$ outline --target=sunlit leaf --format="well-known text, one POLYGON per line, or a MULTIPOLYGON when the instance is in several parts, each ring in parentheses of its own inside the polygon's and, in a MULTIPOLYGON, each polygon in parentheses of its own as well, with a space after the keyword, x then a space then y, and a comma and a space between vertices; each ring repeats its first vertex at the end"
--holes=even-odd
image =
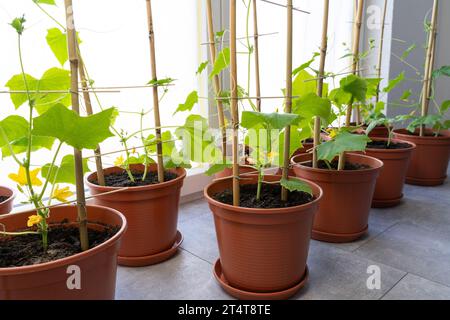
POLYGON ((229 66, 230 62, 230 48, 226 47, 223 50, 218 53, 216 59, 214 63, 213 69, 210 75, 210 78, 220 74, 221 72, 229 66))
POLYGON ((78 149, 95 149, 97 145, 109 137, 113 136, 109 128, 114 117, 115 108, 111 108, 90 116, 84 117, 80 116, 73 111, 68 109, 61 104, 57 104, 49 109, 47 112, 34 119, 34 125, 33 134, 39 136, 48 136, 53 137, 69 145, 78 149))
POLYGON ((367 143, 371 140, 365 135, 353 134, 346 131, 343 131, 337 135, 334 139, 328 141, 321 144, 317 147, 317 154, 319 159, 323 160, 332 161, 335 157, 344 152, 353 151, 365 151, 367 143))
POLYGON ((280 181, 281 186, 292 192, 295 191, 300 192, 304 192, 312 195, 312 190, 309 184, 299 179, 291 177, 286 178, 288 179, 282 178, 280 181))
MULTIPOLYGON (((51 164, 49 163, 42 167, 42 176, 46 179, 51 183, 65 183, 74 184, 76 183, 75 176, 75 163, 73 155, 67 155, 62 158, 60 165, 54 165, 50 173, 51 164)), ((86 173, 90 171, 88 164, 88 159, 83 159, 83 173, 86 173)))
POLYGON ((194 105, 198 103, 198 95, 197 91, 192 91, 187 97, 184 103, 183 104, 179 104, 178 107, 174 113, 175 114, 178 112, 187 111, 191 111, 194 106, 194 105))
POLYGON ((383 89, 383 92, 388 92, 392 91, 395 87, 403 81, 405 76, 405 72, 403 71, 395 78, 389 81, 388 86, 383 89))

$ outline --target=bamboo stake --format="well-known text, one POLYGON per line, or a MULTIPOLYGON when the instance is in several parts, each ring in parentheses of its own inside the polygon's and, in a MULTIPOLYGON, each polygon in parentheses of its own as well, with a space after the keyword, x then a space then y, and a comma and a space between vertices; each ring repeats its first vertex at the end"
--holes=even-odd
MULTIPOLYGON (((92 105, 88 88, 88 83, 86 77, 83 60, 79 54, 79 61, 78 68, 81 81, 81 84, 83 92, 83 96, 85 104, 87 114, 92 116, 93 112, 92 105)), ((99 144, 94 151, 96 167, 98 182, 100 186, 105 186, 105 181, 103 168, 101 154, 101 149, 99 144)))
MULTIPOLYGON (((214 34, 212 7, 211 0, 207 0, 207 16, 208 32, 210 55, 211 63, 215 64, 214 63, 216 59, 215 32, 214 34)), ((219 125, 221 129, 222 139, 222 149, 223 163, 226 163, 227 151, 227 137, 225 119, 224 113, 223 104, 222 100, 216 100, 217 109, 219 125)), ((215 75, 213 79, 215 94, 218 97, 222 91, 220 79, 218 75, 215 75)))
MULTIPOLYGON (((364 0, 358 0, 358 6, 356 10, 356 15, 354 24, 352 50, 353 57, 353 61, 352 68, 353 74, 355 74, 358 67, 360 39, 360 34, 362 22, 362 17, 364 6, 364 0)), ((346 120, 346 126, 350 126, 351 119, 353 107, 352 101, 347 107, 346 120)), ((339 155, 338 170, 343 170, 345 166, 345 154, 344 152, 339 155)))
POLYGON ((232 116, 232 127, 233 131, 232 148, 233 170, 233 206, 240 206, 240 193, 239 174, 238 151, 238 139, 239 121, 237 93, 237 68, 236 45, 236 0, 230 0, 230 81, 231 99, 230 103, 232 116))
MULTIPOLYGON (((353 61, 352 68, 353 74, 357 74, 356 73, 358 62, 359 51, 360 41, 360 34, 362 22, 362 17, 364 6, 364 0, 358 0, 358 6, 354 24, 352 52, 353 57, 353 61)), ((353 108, 351 103, 347 107, 346 122, 346 126, 350 125, 353 108)))
MULTIPOLYGON (((431 59, 429 71, 429 76, 428 78, 430 79, 429 84, 428 94, 430 98, 429 100, 430 100, 433 92, 432 91, 432 75, 434 67, 435 55, 436 44, 437 32, 437 28, 436 31, 434 34, 431 52, 431 59)), ((426 112, 428 115, 429 102, 428 100, 426 112)))
MULTIPOLYGON (((287 0, 287 28, 286 61, 286 89, 285 112, 287 113, 291 113, 292 105, 292 58, 293 28, 292 24, 293 12, 292 14, 293 9, 292 0, 287 0)), ((290 139, 291 127, 287 126, 285 129, 284 144, 284 162, 282 172, 282 178, 287 180, 288 176, 290 156, 290 139)), ((288 190, 282 186, 281 199, 283 201, 288 201, 288 190)))
MULTIPOLYGON (((323 87, 325 66, 327 47, 328 20, 329 10, 329 0, 324 0, 323 24, 322 27, 322 37, 320 53, 320 60, 318 80, 317 87, 317 93, 320 98, 323 94, 323 87)), ((318 167, 317 151, 317 147, 320 143, 321 121, 320 117, 316 115, 314 123, 314 134, 313 163, 313 167, 316 168, 318 167)))
MULTIPOLYGON (((424 80, 423 81, 422 97, 421 116, 423 117, 428 114, 428 109, 430 100, 431 80, 431 76, 433 67, 432 63, 434 63, 434 48, 433 50, 434 44, 435 35, 437 31, 437 24, 438 4, 438 0, 434 0, 433 4, 433 8, 431 22, 431 29, 428 40, 426 57, 425 64, 424 80)), ((422 125, 419 132, 422 137, 425 132, 425 127, 426 126, 422 125)))
MULTIPOLYGON (((381 22, 380 40, 378 56, 377 73, 377 78, 380 79, 381 77, 382 58, 383 56, 384 35, 385 27, 385 23, 387 11, 387 0, 385 0, 384 3, 383 14, 381 22)), ((377 103, 379 102, 380 88, 380 83, 378 83, 376 91, 376 98, 375 102, 377 103)))
MULTIPOLYGON (((78 114, 79 114, 79 98, 77 93, 78 91, 78 66, 79 62, 76 47, 76 37, 73 14, 72 0, 65 0, 67 35, 67 39, 71 76, 71 92, 72 110, 78 114)), ((82 155, 81 150, 74 148, 75 174, 76 184, 77 207, 79 224, 80 242, 82 251, 85 251, 89 249, 88 233, 87 226, 87 221, 86 202, 84 190, 82 155)))
MULTIPOLYGON (((155 137, 158 142, 157 145, 157 162, 158 180, 160 183, 164 182, 164 168, 162 151, 161 132, 161 125, 159 107, 158 88, 153 86, 153 104, 155 127, 155 137)), ((153 22, 151 3, 151 0, 146 0, 147 14, 149 35, 150 54, 152 74, 152 80, 156 82, 157 80, 156 59, 155 44, 153 22)))
POLYGON ((261 113, 261 100, 260 95, 261 97, 260 80, 260 73, 259 52, 259 41, 258 28, 257 11, 257 7, 256 0, 252 0, 253 4, 253 14, 254 36, 254 43, 255 65, 255 69, 256 91, 256 95, 258 98, 256 99, 256 103, 257 111, 261 113))

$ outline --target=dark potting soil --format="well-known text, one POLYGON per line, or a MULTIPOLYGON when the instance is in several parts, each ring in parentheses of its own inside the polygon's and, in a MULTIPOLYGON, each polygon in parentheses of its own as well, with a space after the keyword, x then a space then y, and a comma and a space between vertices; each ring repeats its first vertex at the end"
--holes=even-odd
POLYGON ((372 141, 367 144, 367 148, 372 149, 404 149, 409 148, 412 146, 410 144, 406 143, 397 143, 391 142, 388 146, 387 141, 372 141))
MULTIPOLYGON (((372 168, 368 165, 355 163, 351 163, 347 161, 345 164, 344 170, 362 170, 372 168)), ((325 161, 320 160, 318 163, 318 168, 321 169, 325 169, 329 170, 329 168, 325 162, 325 161)), ((333 170, 337 170, 338 166, 338 162, 337 160, 333 160, 330 164, 333 170)), ((301 165, 312 167, 312 162, 308 162, 301 165)))
MULTIPOLYGON (((134 179, 135 177, 135 182, 131 181, 125 169, 123 172, 114 173, 105 175, 105 182, 106 186, 113 187, 124 187, 143 186, 148 185, 155 184, 159 183, 158 176, 157 172, 151 171, 148 172, 144 181, 142 180, 143 174, 142 172, 132 172, 134 179)), ((164 181, 169 181, 177 178, 177 174, 169 171, 165 171, 164 176, 164 181)), ((90 181, 97 185, 99 184, 97 180, 90 181)))
MULTIPOLYGON (((240 206, 248 208, 262 208, 266 209, 273 208, 280 208, 296 206, 312 202, 314 197, 307 193, 295 191, 293 192, 289 192, 288 201, 285 202, 281 201, 281 187, 278 185, 262 184, 260 201, 256 199, 257 188, 257 184, 249 184, 245 185, 242 185, 240 189, 240 206)), ((232 190, 227 190, 217 193, 212 197, 216 200, 223 203, 231 205, 233 204, 233 195, 232 190)))
MULTIPOLYGON (((43 251, 41 236, 32 234, 31 235, 9 236, 4 237, 0 236, 0 268, 27 266, 48 262, 68 257, 81 252, 79 236, 79 229, 74 226, 64 226, 64 223, 49 226, 48 241, 48 248, 46 252, 43 251)), ((88 235, 90 248, 98 246, 114 236, 118 231, 120 227, 104 226, 103 230, 88 229, 88 235)))
POLYGON ((4 202, 5 201, 11 197, 7 196, 0 196, 0 203, 4 202))

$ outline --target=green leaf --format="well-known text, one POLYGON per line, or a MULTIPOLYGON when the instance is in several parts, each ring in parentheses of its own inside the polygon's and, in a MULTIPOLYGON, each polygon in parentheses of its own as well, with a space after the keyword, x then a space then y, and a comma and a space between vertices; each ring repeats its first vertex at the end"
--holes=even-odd
POLYGON ((434 127, 438 121, 439 122, 442 118, 442 116, 437 114, 433 114, 431 115, 415 117, 413 121, 407 126, 407 130, 411 132, 414 132, 416 128, 423 126, 425 126, 434 127))
POLYGON ((309 194, 312 195, 312 189, 309 184, 301 180, 296 178, 288 177, 287 179, 283 178, 280 181, 281 186, 292 192, 295 191, 300 192, 304 192, 309 194))
POLYGON ((232 167, 232 164, 214 164, 209 167, 209 169, 204 173, 208 176, 211 176, 224 170, 232 167))
POLYGON ((173 83, 176 80, 172 78, 165 78, 163 79, 155 80, 151 80, 146 84, 157 86, 166 86, 173 83))
POLYGON ((47 136, 57 138, 58 140, 78 149, 95 149, 97 145, 109 137, 113 136, 109 129, 111 123, 114 119, 115 115, 115 108, 109 108, 99 113, 85 117, 80 116, 73 111, 68 109, 61 104, 57 104, 52 107, 46 112, 40 116, 34 119, 34 125, 33 134, 39 136, 47 136))
POLYGON ((22 34, 24 30, 25 29, 24 24, 26 21, 25 16, 24 18, 24 14, 22 17, 18 17, 13 19, 13 20, 10 24, 16 31, 19 35, 23 35, 22 34))
POLYGON ((302 64, 298 67, 293 70, 292 74, 293 76, 297 75, 300 71, 307 69, 315 60, 316 57, 320 55, 319 53, 315 52, 312 58, 306 62, 302 64))
POLYGON ((445 76, 450 77, 450 66, 442 66, 442 67, 438 69, 433 71, 432 76, 433 79, 437 78, 441 76, 445 76))
POLYGON ((416 47, 416 44, 414 43, 411 45, 402 53, 401 58, 403 60, 405 60, 416 47))
POLYGON ((347 105, 351 102, 352 96, 351 94, 345 91, 341 88, 336 88, 331 91, 329 95, 330 100, 333 101, 334 104, 338 106, 342 106, 347 105))
MULTIPOLYGON (((161 133, 162 151, 163 156, 171 156, 172 152, 175 148, 175 140, 174 142, 175 136, 174 138, 171 132, 172 131, 165 131, 161 133)), ((150 144, 147 148, 148 152, 151 153, 157 153, 157 147, 156 142, 157 142, 156 138, 154 134, 150 134, 147 138, 145 142, 147 143, 145 144, 150 144)))
POLYGON ((199 75, 200 74, 205 70, 209 63, 208 61, 205 61, 201 63, 198 67, 197 72, 196 70, 196 75, 199 75))
POLYGON ((47 43, 57 59, 60 63, 62 67, 67 60, 68 60, 67 37, 66 33, 64 33, 59 29, 57 28, 47 29, 47 35, 46 37, 47 43))
POLYGON ((381 79, 382 78, 365 78, 365 79, 367 83, 367 88, 366 99, 369 99, 375 96, 376 96, 378 88, 379 83, 380 85, 381 79))
POLYGON ((211 78, 217 75, 218 75, 225 69, 229 66, 230 62, 230 48, 226 47, 223 50, 218 53, 216 59, 214 63, 213 69, 210 75, 208 76, 211 78))
POLYGON ((33 0, 33 2, 41 4, 56 5, 55 0, 33 0))
POLYGON ((388 86, 383 89, 383 92, 387 92, 385 93, 392 91, 397 85, 403 81, 405 76, 405 72, 403 70, 397 77, 389 81, 388 86))
POLYGON ((6 146, 11 142, 26 136, 28 132, 28 128, 29 126, 28 122, 25 118, 16 115, 12 115, 0 121, 0 147, 6 146))
POLYGON ((322 122, 325 127, 330 123, 331 117, 331 104, 329 99, 320 97, 314 93, 310 93, 298 99, 293 99, 293 113, 299 115, 307 121, 311 120, 316 116, 320 117, 322 122))
POLYGON ((178 112, 187 111, 191 111, 194 105, 198 103, 198 95, 197 91, 192 91, 187 97, 184 103, 179 105, 175 112, 173 113, 175 114, 178 112))
POLYGON ((335 157, 344 152, 353 151, 364 151, 366 148, 367 142, 371 141, 366 135, 352 134, 346 131, 343 131, 336 136, 333 140, 328 141, 321 144, 317 147, 317 154, 319 159, 323 160, 332 161, 335 157))
POLYGON ((183 148, 182 153, 185 157, 192 161, 200 163, 216 163, 222 159, 222 152, 216 145, 215 137, 210 130, 207 119, 199 115, 191 115, 187 117, 184 125, 176 129, 175 134, 178 138, 183 140, 183 148))
POLYGON ((241 126, 248 129, 254 128, 258 126, 259 124, 263 124, 266 128, 273 129, 278 129, 280 130, 288 126, 293 124, 299 120, 299 116, 295 114, 281 113, 265 113, 250 111, 243 111, 242 114, 241 126))
POLYGON ((368 86, 367 81, 355 75, 351 74, 340 81, 340 88, 344 91, 352 95, 353 100, 358 100, 356 101, 364 102, 366 98, 367 90, 368 86))
MULTIPOLYGON (((52 137, 38 136, 32 136, 32 145, 31 150, 36 151, 44 148, 50 150, 51 150, 55 140, 56 139, 52 137)), ((11 142, 10 146, 12 147, 13 152, 17 155, 26 152, 28 148, 28 137, 23 137, 12 142, 11 142)), ((11 156, 11 150, 5 145, 2 149, 2 156, 5 157, 11 156)))
MULTIPOLYGON (((272 151, 275 155, 273 162, 274 165, 279 167, 283 166, 284 162, 284 143, 285 131, 283 130, 277 137, 273 137, 272 146, 272 151)), ((302 143, 304 139, 304 135, 300 132, 298 127, 293 126, 291 127, 290 146, 289 155, 292 156, 295 151, 303 146, 302 143)))
MULTIPOLYGON (((39 80, 27 74, 25 76, 26 82, 30 91, 31 91, 30 96, 31 100, 34 101, 34 106, 40 115, 41 114, 48 110, 51 106, 57 103, 62 104, 67 107, 70 106, 71 102, 69 90, 70 88, 70 74, 67 70, 56 68, 51 68, 46 71, 39 80), (39 93, 34 91, 64 91, 66 92, 46 93, 39 93)), ((24 81, 24 76, 21 74, 16 74, 5 84, 11 91, 25 91, 27 88, 24 81)), ((11 99, 16 109, 17 109, 28 100, 27 93, 10 93, 11 99)))
MULTIPOLYGON (((317 93, 317 81, 314 81, 315 77, 310 74, 304 70, 300 70, 293 81, 292 86, 292 92, 293 96, 297 96, 301 97, 311 93, 317 93)), ((324 83, 323 90, 323 96, 327 96, 328 90, 328 85, 324 83)))
POLYGON ((445 101, 441 104, 440 111, 443 115, 450 107, 450 100, 447 100, 445 101))
POLYGON ((412 90, 410 89, 406 90, 405 90, 402 95, 400 99, 403 101, 408 101, 408 100, 412 93, 412 90))
MULTIPOLYGON (((138 157, 133 156, 129 157, 128 161, 125 161, 125 165, 138 164, 145 164, 146 157, 145 154, 143 154, 138 157)), ((151 164, 156 162, 152 159, 153 158, 148 157, 147 158, 147 164, 151 164)))
MULTIPOLYGON (((63 157, 59 166, 54 165, 50 173, 51 164, 49 163, 42 167, 42 176, 51 183, 65 183, 74 184, 76 183, 75 174, 75 163, 73 155, 67 155, 63 157)), ((88 164, 88 159, 83 159, 83 173, 86 173, 90 171, 88 164)))

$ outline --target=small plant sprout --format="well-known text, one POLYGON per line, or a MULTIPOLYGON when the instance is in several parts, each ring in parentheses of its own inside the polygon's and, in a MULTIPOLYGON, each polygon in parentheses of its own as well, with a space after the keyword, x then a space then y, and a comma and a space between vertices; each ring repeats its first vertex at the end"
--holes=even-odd
MULTIPOLYGON (((277 159, 279 160, 278 153, 279 149, 280 133, 288 126, 298 124, 300 119, 299 115, 283 113, 265 113, 250 111, 242 111, 242 117, 241 126, 247 129, 246 141, 252 152, 251 156, 255 161, 255 169, 258 173, 258 182, 256 199, 261 200, 261 187, 264 182, 264 169, 274 164, 277 159)), ((296 179, 283 178, 280 182, 281 185, 290 191, 303 191, 311 194, 311 190, 308 184, 296 179)))

